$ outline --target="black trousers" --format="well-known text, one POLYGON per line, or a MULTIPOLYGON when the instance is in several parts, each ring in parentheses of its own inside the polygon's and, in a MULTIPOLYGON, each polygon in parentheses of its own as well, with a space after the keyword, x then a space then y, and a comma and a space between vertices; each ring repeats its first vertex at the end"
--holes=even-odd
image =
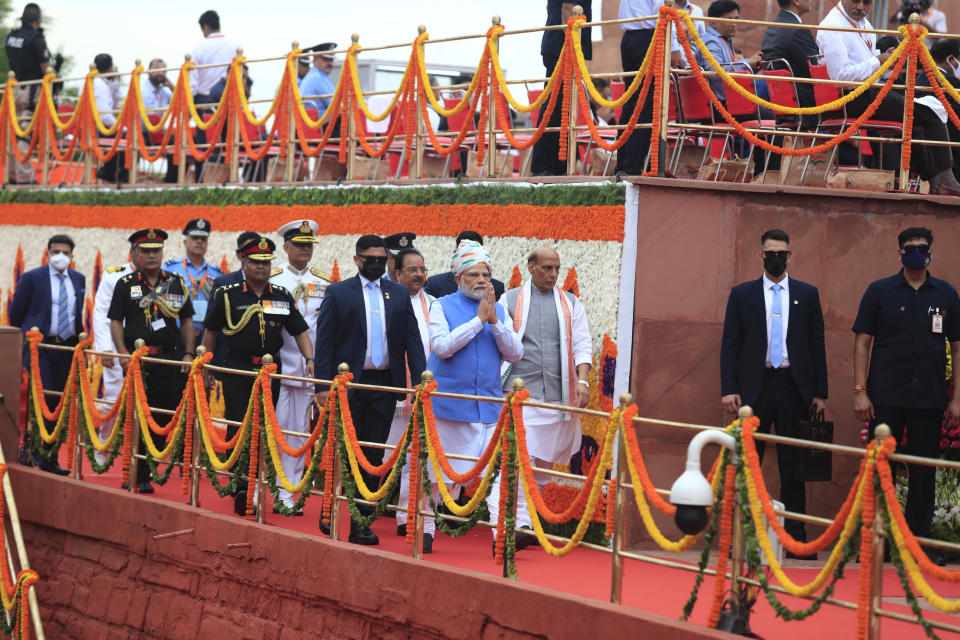
MULTIPOLYGON (((64 391, 73 355, 71 351, 40 348, 38 350, 38 365, 40 372, 42 389, 59 392, 64 391)), ((73 336, 64 341, 48 337, 42 341, 46 344, 58 344, 72 347, 77 344, 77 337, 73 336)), ((55 409, 60 400, 60 396, 48 396, 44 395, 49 410, 55 409)), ((39 444, 48 451, 55 448, 59 449, 60 443, 46 444, 41 441, 39 444)), ((48 432, 53 430, 55 422, 45 420, 45 425, 48 432)), ((24 362, 28 362, 29 354, 29 349, 25 347, 24 362)), ((52 458, 51 463, 57 463, 56 458, 52 458)))
MULTIPOLYGON (((945 147, 914 144, 912 148, 911 168, 920 174, 922 179, 928 180, 942 171, 951 169, 953 165, 951 147, 945 147)), ((915 104, 914 113, 913 135, 915 139, 942 141, 950 141, 946 126, 932 110, 925 105, 915 104)), ((878 120, 903 121, 906 97, 898 93, 890 92, 880 104, 872 118, 878 120)), ((848 116, 857 117, 863 114, 879 93, 878 89, 870 89, 847 105, 848 116)), ((875 155, 879 155, 879 143, 871 143, 875 155)))
MULTIPOLYGON (((932 458, 939 457, 941 427, 944 413, 944 409, 916 409, 875 405, 875 421, 871 424, 870 433, 871 439, 876 425, 886 423, 890 428, 895 439, 899 444, 906 428, 907 434, 907 444, 904 452, 913 455, 932 458)), ((911 531, 918 536, 929 537, 935 505, 935 482, 936 468, 919 465, 907 465, 909 476, 908 494, 905 515, 906 521, 911 531)))
MULTIPOLYGON (((183 395, 186 383, 186 374, 182 373, 179 368, 169 365, 143 362, 142 366, 144 382, 148 404, 154 409, 175 410, 183 395)), ((149 483, 151 478, 149 468, 145 461, 138 460, 137 471, 137 484, 149 483)), ((152 418, 159 425, 165 425, 173 418, 170 414, 153 411, 152 418)), ((158 449, 162 449, 166 444, 166 437, 156 434, 151 429, 150 434, 153 444, 158 449)), ((146 447, 141 435, 138 451, 141 455, 146 453, 146 447)), ((167 359, 177 359, 176 353, 167 353, 156 357, 167 359)))
MULTIPOLYGON (((351 389, 348 393, 348 402, 358 439, 362 441, 382 443, 386 443, 394 413, 398 396, 390 392, 359 389, 351 389)), ((357 381, 362 384, 393 386, 392 373, 388 370, 362 370, 357 381)), ((362 452, 372 464, 378 465, 382 463, 384 450, 379 448, 363 447, 362 452)), ((362 470, 363 477, 368 486, 372 488, 379 486, 380 479, 362 470)), ((361 508, 361 512, 366 514, 372 512, 369 507, 361 508)))
MULTIPOLYGON (((616 171, 631 175, 641 175, 643 171, 651 140, 651 128, 636 128, 618 152, 616 171)), ((640 67, 656 30, 650 29, 624 31, 620 42, 622 68, 624 72, 636 72, 640 67)), ((653 91, 651 87, 643 104, 637 123, 649 125, 652 121, 653 111, 653 91)), ((624 104, 619 123, 624 126, 630 119, 637 104, 639 92, 637 92, 624 104)), ((624 77, 626 86, 630 86, 634 76, 624 77)))
MULTIPOLYGON (((531 165, 531 174, 535 176, 540 175, 564 175, 566 171, 566 162, 559 159, 559 145, 560 133, 546 131, 533 147, 531 165)), ((562 122, 562 106, 567 99, 565 92, 562 88, 548 123, 547 127, 559 127, 562 122)), ((553 73, 559 57, 543 55, 543 60, 546 73, 548 77, 553 73)), ((541 108, 539 117, 542 121, 547 106, 546 102, 541 108)), ((575 150, 568 150, 568 153, 575 153, 575 150)))
MULTIPOLYGON (((798 432, 798 422, 809 415, 809 408, 802 396, 788 368, 774 369, 767 367, 759 400, 754 410, 761 423, 756 431, 769 434, 774 424, 777 436, 796 437, 798 432)), ((805 483, 797 477, 797 447, 777 444, 776 448, 781 487, 780 500, 788 511, 805 513, 805 483)), ((787 532, 796 539, 806 541, 805 523, 792 519, 787 519, 784 526, 787 532)), ((758 441, 756 446, 762 463, 766 443, 758 441)))
MULTIPOLYGON (((223 373, 220 378, 224 400, 224 419, 241 423, 244 419, 256 377, 236 374, 223 373)), ((235 369, 254 371, 255 369, 246 361, 239 361, 228 357, 223 366, 235 369)), ((271 385, 274 401, 278 397, 280 389, 280 381, 272 378, 271 385)), ((239 430, 239 425, 233 425, 227 424, 227 439, 232 438, 239 430)), ((277 374, 281 372, 278 362, 277 374)))

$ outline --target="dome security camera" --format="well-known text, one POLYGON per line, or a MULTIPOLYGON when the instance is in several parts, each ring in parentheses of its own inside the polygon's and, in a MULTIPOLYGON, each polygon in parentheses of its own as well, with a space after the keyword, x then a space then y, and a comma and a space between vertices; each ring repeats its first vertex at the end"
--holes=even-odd
POLYGON ((731 435, 721 431, 711 430, 698 433, 689 444, 685 472, 672 484, 669 502, 676 506, 675 521, 678 528, 686 534, 691 535, 701 532, 706 528, 708 521, 707 507, 712 506, 714 502, 713 490, 700 470, 700 460, 703 447, 707 444, 717 444, 735 451, 736 441, 731 435))

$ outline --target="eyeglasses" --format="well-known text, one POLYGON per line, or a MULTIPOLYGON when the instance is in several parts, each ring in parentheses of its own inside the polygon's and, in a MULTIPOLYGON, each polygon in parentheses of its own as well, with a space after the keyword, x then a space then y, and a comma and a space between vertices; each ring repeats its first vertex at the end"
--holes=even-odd
POLYGON ((792 252, 788 250, 772 251, 774 250, 767 250, 762 252, 764 257, 770 259, 778 258, 785 259, 790 256, 792 252))
POLYGON ((913 244, 911 245, 904 245, 902 248, 903 252, 907 254, 911 254, 918 251, 923 254, 928 254, 930 251, 930 244, 913 244))
POLYGON ((420 268, 412 267, 410 268, 405 268, 401 270, 411 275, 428 275, 428 268, 420 268))
POLYGON ((363 255, 357 255, 358 258, 366 262, 373 264, 386 264, 387 260, 387 256, 363 255))

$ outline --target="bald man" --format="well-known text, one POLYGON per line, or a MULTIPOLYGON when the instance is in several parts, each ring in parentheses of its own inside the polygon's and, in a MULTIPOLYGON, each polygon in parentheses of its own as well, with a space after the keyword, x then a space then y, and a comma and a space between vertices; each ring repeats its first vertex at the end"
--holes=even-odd
MULTIPOLYGON (((533 400, 582 408, 587 406, 590 395, 588 378, 592 361, 592 341, 584 308, 575 295, 556 286, 560 270, 560 257, 554 249, 540 245, 528 255, 527 266, 530 277, 522 286, 507 291, 501 300, 510 317, 508 322, 520 338, 523 348, 523 356, 518 362, 502 367, 503 392, 509 392, 517 378, 522 378, 533 400)), ((569 464, 571 456, 580 450, 580 420, 577 414, 548 409, 523 406, 523 419, 527 432, 528 452, 534 467, 549 469, 554 463, 569 464)), ((518 502, 517 520, 521 523, 530 523, 525 501, 521 498, 518 502)), ((542 486, 549 482, 550 476, 536 473, 537 484, 542 486)))

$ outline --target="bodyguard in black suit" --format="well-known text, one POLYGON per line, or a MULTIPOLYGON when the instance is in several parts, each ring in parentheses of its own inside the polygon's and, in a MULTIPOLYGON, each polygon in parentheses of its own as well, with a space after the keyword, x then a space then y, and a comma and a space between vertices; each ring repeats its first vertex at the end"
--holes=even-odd
MULTIPOLYGON (((36 326, 45 336, 42 343, 75 347, 82 329, 85 289, 85 279, 83 275, 69 268, 75 243, 69 236, 57 234, 48 240, 48 264, 24 273, 17 285, 10 308, 10 323, 26 332, 36 326)), ((63 392, 73 355, 70 351, 39 348, 38 363, 43 389, 63 392)), ((65 475, 69 472, 60 467, 53 452, 49 460, 33 452, 33 464, 43 470, 65 475)), ((28 366, 29 350, 25 341, 23 363, 28 366)), ((55 406, 58 398, 50 397, 55 406)), ((48 430, 54 426, 48 422, 48 430)))
MULTIPOLYGON (((447 295, 455 293, 459 290, 459 285, 456 283, 454 271, 449 270, 429 277, 423 289, 424 292, 438 299, 447 295)), ((473 240, 483 245, 483 238, 478 232, 470 230, 464 230, 459 233, 455 240, 455 251, 462 240, 473 240)), ((492 278, 495 298, 499 300, 505 290, 504 282, 492 278)))
MULTIPOLYGON (((426 365, 420 333, 407 288, 384 278, 386 262, 386 251, 383 239, 375 235, 364 235, 357 240, 354 261, 360 271, 357 276, 327 287, 324 302, 318 315, 315 351, 315 375, 322 379, 331 379, 337 375, 339 363, 348 363, 356 383, 400 387, 406 387, 408 366, 411 380, 418 381, 426 365)), ((360 441, 386 443, 398 396, 391 392, 351 389, 348 394, 349 406, 360 441)), ((351 523, 350 542, 371 545, 380 541, 368 528, 351 523)), ((364 454, 374 464, 381 464, 383 456, 383 449, 364 448, 364 454)), ((365 482, 373 488, 380 480, 364 472, 365 482)), ((317 391, 323 395, 328 391, 327 386, 317 385, 317 391)))
MULTIPOLYGON (((811 30, 774 27, 768 27, 764 35, 761 46, 764 62, 785 59, 789 64, 794 76, 801 78, 810 78, 809 63, 811 56, 819 56, 819 49, 811 30)), ((802 24, 801 16, 810 10, 811 0, 778 0, 781 10, 774 22, 788 24, 802 24)), ((803 107, 816 106, 813 85, 805 83, 796 83, 799 104, 803 107)), ((816 117, 812 116, 812 124, 816 124, 816 117)))
MULTIPOLYGON (((788 233, 780 230, 769 230, 761 237, 764 274, 760 279, 740 284, 731 290, 725 315, 721 351, 721 401, 726 412, 734 413, 743 405, 750 405, 760 420, 759 432, 769 433, 773 423, 779 436, 796 437, 798 422, 813 412, 823 414, 827 394, 827 375, 823 316, 817 288, 788 277, 786 271, 790 258, 788 233)), ((780 498, 788 511, 805 513, 805 485, 797 476, 796 448, 778 445, 777 454, 781 485, 780 498)), ((784 527, 797 540, 807 540, 803 522, 787 519, 784 527)), ((763 443, 758 441, 757 446, 762 459, 763 443)), ((817 559, 815 554, 801 559, 817 559)))

